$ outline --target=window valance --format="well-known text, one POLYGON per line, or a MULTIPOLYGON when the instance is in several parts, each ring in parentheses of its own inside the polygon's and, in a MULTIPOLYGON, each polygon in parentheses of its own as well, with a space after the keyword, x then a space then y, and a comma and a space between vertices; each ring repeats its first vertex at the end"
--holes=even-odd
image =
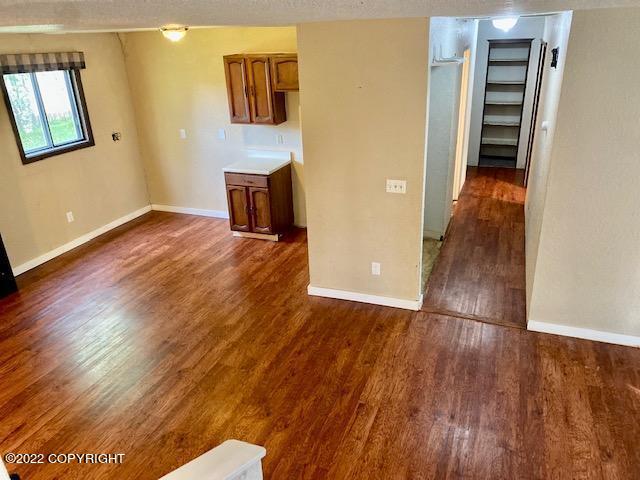
POLYGON ((84 52, 58 52, 54 53, 46 53, 4 54, 0 54, 0 73, 4 74, 21 73, 26 73, 44 71, 78 69, 82 69, 86 68, 84 56, 84 52))

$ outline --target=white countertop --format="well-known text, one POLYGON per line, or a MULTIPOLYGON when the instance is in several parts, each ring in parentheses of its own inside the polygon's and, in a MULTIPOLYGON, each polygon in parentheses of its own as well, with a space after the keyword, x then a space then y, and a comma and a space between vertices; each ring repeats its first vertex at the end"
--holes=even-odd
POLYGON ((248 150, 247 150, 245 158, 224 167, 222 172, 265 175, 269 175, 275 172, 281 168, 291 163, 291 152, 285 151, 248 150))

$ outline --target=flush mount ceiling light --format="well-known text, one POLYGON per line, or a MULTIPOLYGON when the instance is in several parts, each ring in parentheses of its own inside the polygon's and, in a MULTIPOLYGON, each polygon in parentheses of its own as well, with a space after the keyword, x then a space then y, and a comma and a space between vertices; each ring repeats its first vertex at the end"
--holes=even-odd
POLYGON ((503 31, 507 32, 515 26, 518 21, 518 16, 514 17, 504 17, 493 19, 492 23, 494 27, 503 31))
POLYGON ((173 42, 176 42, 182 39, 186 34, 188 27, 184 26, 168 26, 166 27, 162 27, 160 30, 165 38, 166 38, 173 42))

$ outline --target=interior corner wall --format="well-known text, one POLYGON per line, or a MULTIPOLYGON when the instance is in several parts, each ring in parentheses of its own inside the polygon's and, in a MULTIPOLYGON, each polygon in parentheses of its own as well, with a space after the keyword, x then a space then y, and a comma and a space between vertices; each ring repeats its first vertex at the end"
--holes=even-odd
MULTIPOLYGON (((491 20, 479 20, 478 34, 471 115, 467 164, 471 166, 478 166, 483 118, 485 89, 485 85, 488 67, 487 62, 489 47, 489 40, 506 39, 527 39, 531 38, 538 39, 538 47, 532 47, 527 78, 525 108, 531 103, 532 91, 535 86, 535 74, 539 52, 539 41, 543 35, 545 24, 545 17, 521 17, 517 23, 508 33, 493 27, 491 20)), ((520 139, 520 146, 527 144, 521 140, 528 136, 531 112, 523 111, 520 139)), ((524 168, 523 160, 525 151, 520 151, 518 168, 524 168)))
POLYGON ((179 42, 170 42, 156 31, 122 34, 126 61, 140 137, 142 155, 145 167, 152 204, 227 212, 226 190, 222 168, 242 158, 247 148, 291 151, 294 156, 292 175, 295 225, 306 226, 304 175, 304 161, 302 157, 298 92, 286 92, 287 121, 278 126, 230 124, 223 56, 237 53, 296 52, 296 27, 220 27, 193 29, 179 42), (225 130, 226 138, 220 138, 219 129, 225 130), (181 138, 179 130, 186 130, 186 139, 181 138), (277 142, 282 135, 282 143, 277 142))
POLYGON ((96 146, 61 154, 27 165, 22 164, 5 102, 0 100, 0 222, 0 230, 13 268, 19 267, 118 219, 149 205, 130 93, 120 42, 115 34, 73 34, 57 35, 35 34, 2 34, 0 38, 3 53, 34 53, 52 51, 84 51, 88 67, 80 72, 96 146), (122 140, 114 143, 111 137, 112 132, 122 132, 122 140), (76 221, 68 224, 66 214, 69 210, 73 212, 76 221))
POLYGON ((422 244, 422 223, 427 91, 429 18, 327 22, 298 25, 298 40, 303 136, 306 176, 310 280, 311 286, 415 301, 420 297, 420 267, 422 244), (407 194, 385 193, 385 179, 403 179, 407 181, 407 194), (381 276, 371 275, 371 262, 381 262, 381 276))
POLYGON ((574 11, 567 51, 565 68, 552 153, 529 316, 529 320, 571 328, 640 337, 640 197, 638 186, 640 175, 640 131, 638 127, 640 62, 633 61, 632 46, 640 43, 640 8, 622 8, 574 11))

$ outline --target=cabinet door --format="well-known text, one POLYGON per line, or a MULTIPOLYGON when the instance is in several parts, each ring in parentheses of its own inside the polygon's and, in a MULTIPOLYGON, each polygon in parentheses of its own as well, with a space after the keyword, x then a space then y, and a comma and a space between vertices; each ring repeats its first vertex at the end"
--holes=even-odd
POLYGON ((275 119, 273 107, 273 101, 271 85, 269 60, 268 57, 251 57, 247 59, 249 76, 250 100, 250 111, 252 123, 256 123, 271 124, 275 123, 275 119))
POLYGON ((298 63, 296 54, 289 56, 271 57, 271 71, 274 91, 295 91, 299 90, 298 79, 298 63))
POLYGON ((224 60, 230 116, 231 123, 251 123, 249 100, 249 87, 248 83, 246 59, 242 57, 225 57, 224 60))
POLYGON ((248 187, 250 199, 253 232, 258 233, 272 233, 272 228, 269 190, 265 188, 248 187))
POLYGON ((231 230, 242 231, 251 231, 250 214, 248 195, 248 191, 247 187, 227 185, 227 190, 230 224, 231 230))

